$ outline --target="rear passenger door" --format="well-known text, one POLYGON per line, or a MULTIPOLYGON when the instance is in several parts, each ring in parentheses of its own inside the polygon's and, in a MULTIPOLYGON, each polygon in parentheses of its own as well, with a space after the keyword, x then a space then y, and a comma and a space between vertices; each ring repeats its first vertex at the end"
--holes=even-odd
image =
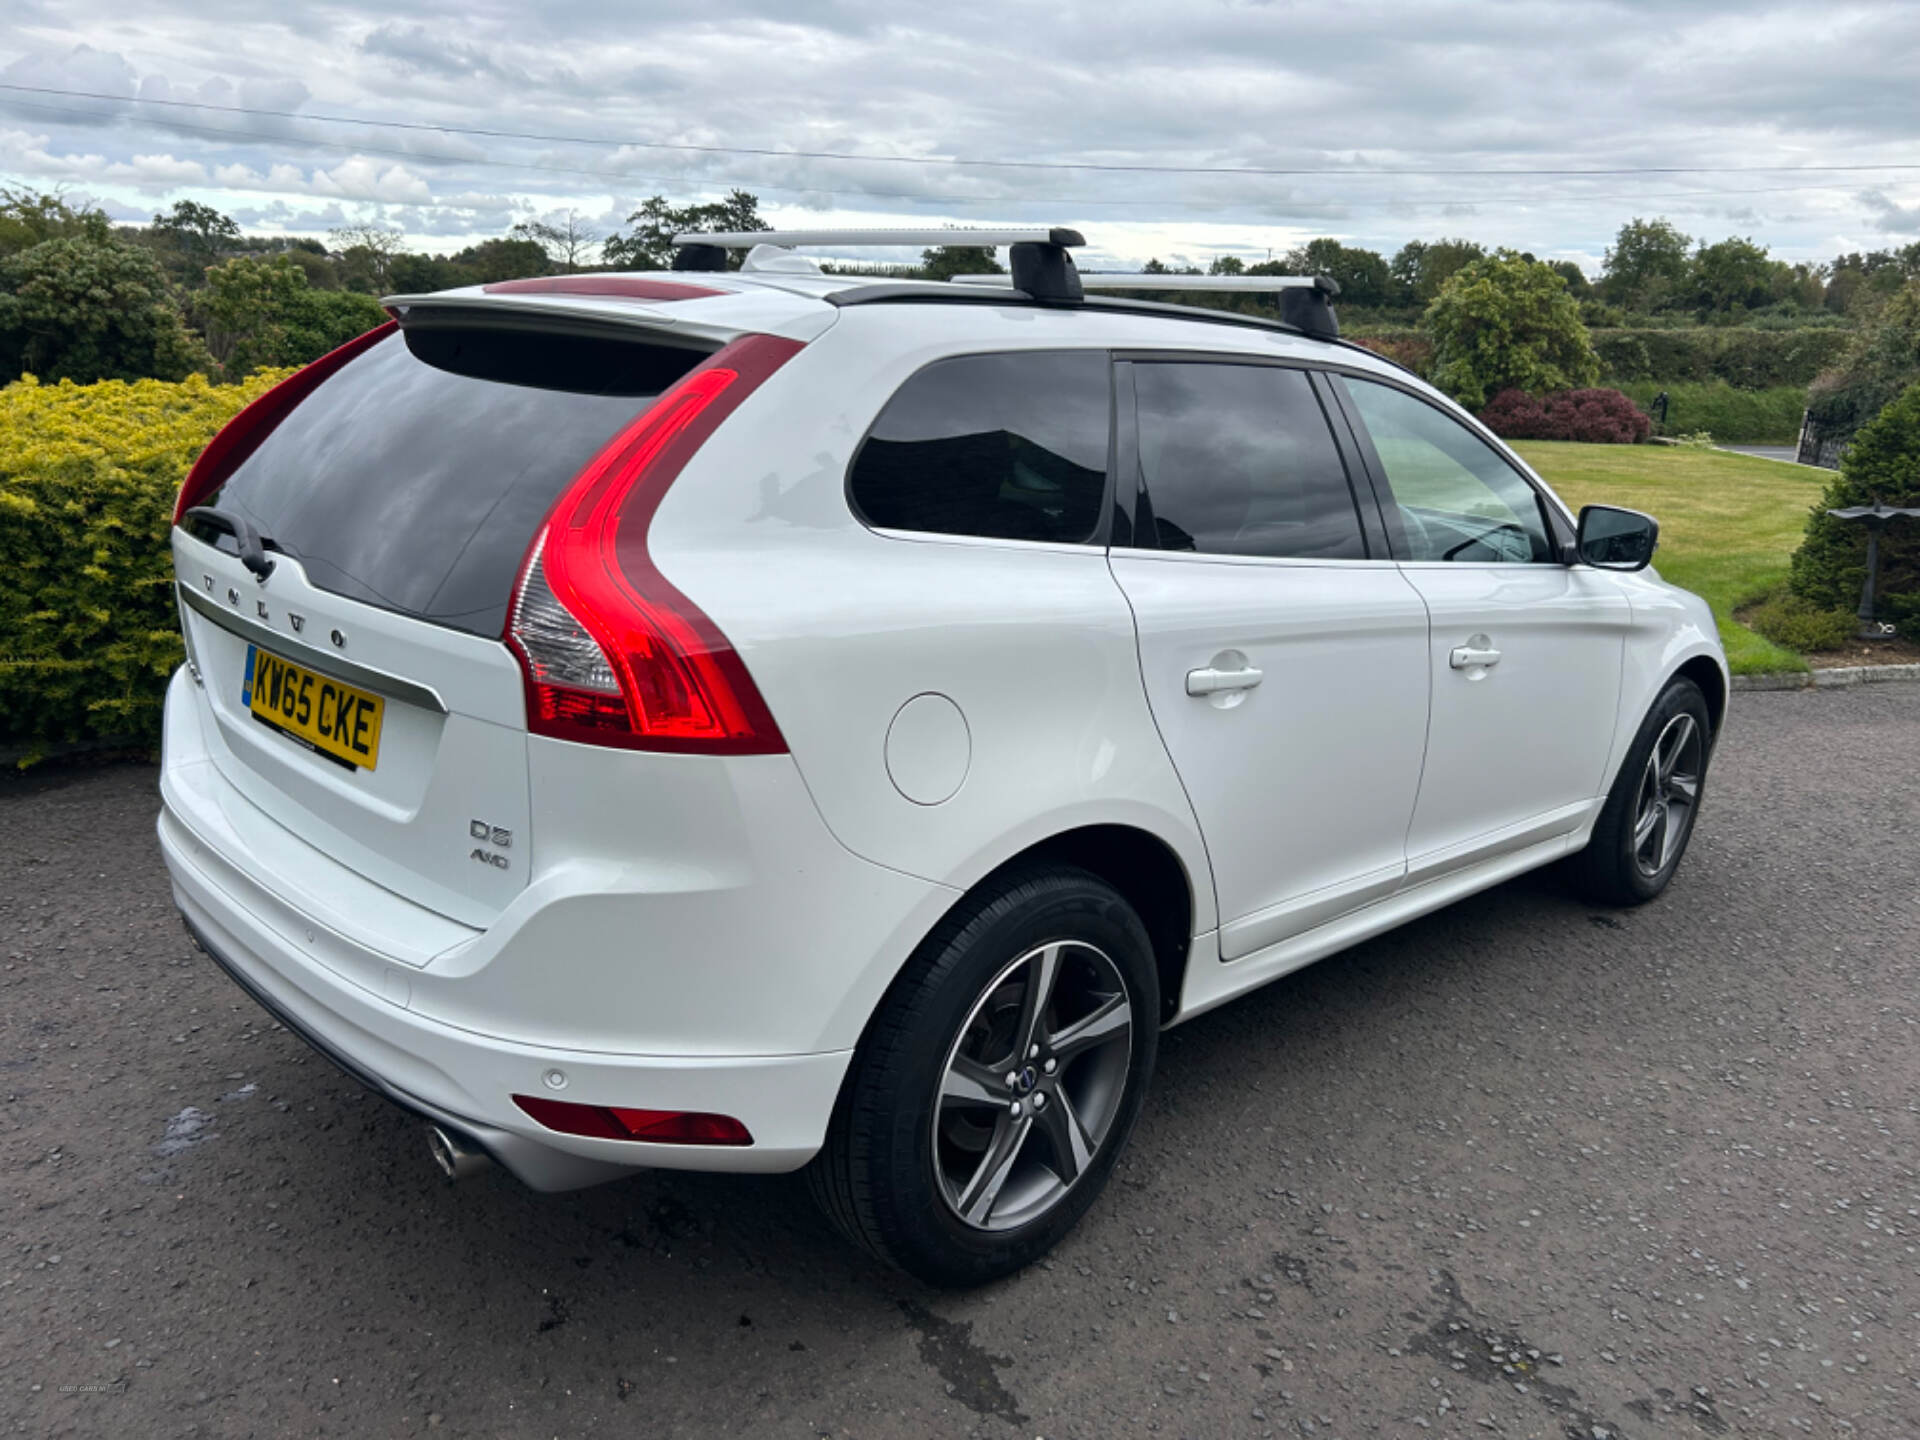
POLYGON ((1427 613, 1419 596, 1386 553, 1371 491, 1355 484, 1327 413, 1324 382, 1303 369, 1255 362, 1142 358, 1119 365, 1120 484, 1138 489, 1131 542, 1116 534, 1110 564, 1134 611, 1148 701, 1200 822, 1217 886, 1223 959, 1234 959, 1335 918, 1397 889, 1405 872, 1405 836, 1418 792, 1427 717, 1427 613))

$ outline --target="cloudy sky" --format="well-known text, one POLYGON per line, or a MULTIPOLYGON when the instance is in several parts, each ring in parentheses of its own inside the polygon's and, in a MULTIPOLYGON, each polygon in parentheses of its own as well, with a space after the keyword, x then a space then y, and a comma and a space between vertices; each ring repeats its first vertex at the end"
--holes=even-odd
POLYGON ((1666 215, 1695 236, 1750 235, 1793 260, 1920 239, 1920 5, 1533 0, 1162 3, 915 4, 910 0, 705 0, 699 4, 445 0, 260 4, 253 0, 5 0, 0 19, 1 183, 67 191, 135 220, 188 196, 228 210, 249 230, 311 233, 362 222, 402 228, 415 248, 445 250, 569 208, 603 234, 652 192, 687 201, 747 187, 776 224, 1071 223, 1090 233, 1090 264, 1264 256, 1319 233, 1389 251, 1408 239, 1456 234, 1596 266, 1615 229, 1631 215, 1666 215))

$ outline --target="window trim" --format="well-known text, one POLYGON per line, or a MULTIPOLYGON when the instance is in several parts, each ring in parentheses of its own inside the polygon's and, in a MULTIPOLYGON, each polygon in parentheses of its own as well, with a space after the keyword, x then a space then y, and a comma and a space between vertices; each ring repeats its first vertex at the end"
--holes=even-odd
POLYGON ((1116 391, 1125 393, 1127 431, 1121 447, 1125 462, 1119 469, 1120 476, 1131 475, 1135 492, 1134 533, 1137 544, 1110 547, 1128 556, 1312 568, 1392 565, 1396 560, 1385 541, 1377 511, 1372 521, 1357 476, 1366 476, 1371 495, 1371 476, 1362 466, 1362 457, 1336 419, 1317 374, 1326 367, 1308 358, 1229 351, 1126 349, 1114 351, 1114 369, 1125 376, 1124 386, 1116 380, 1116 391), (1149 541, 1156 536, 1151 496, 1141 459, 1134 367, 1141 364, 1211 364, 1303 371, 1342 467, 1365 555, 1358 557, 1273 556, 1170 550, 1149 541))
POLYGON ((843 500, 854 519, 870 534, 891 541, 949 543, 1074 553, 1105 553, 1110 547, 1113 532, 1117 433, 1113 353, 1110 346, 1049 345, 1033 347, 991 347, 951 351, 930 358, 889 389, 847 460, 842 485, 843 500), (854 493, 853 478, 868 442, 893 401, 926 371, 949 361, 978 358, 1010 358, 1053 355, 1094 355, 1105 361, 1108 375, 1108 411, 1106 455, 1102 489, 1095 526, 1087 539, 1080 541, 1034 540, 879 526, 867 515, 854 493))
POLYGON ((1445 566, 1449 568, 1511 566, 1512 561, 1430 561, 1413 559, 1400 519, 1399 507, 1370 433, 1345 382, 1350 379, 1378 384, 1418 401, 1480 440, 1532 492, 1553 555, 1551 559, 1520 563, 1564 566, 1573 533, 1573 524, 1563 507, 1491 431, 1463 409, 1458 414, 1419 390, 1389 377, 1345 367, 1328 367, 1328 374, 1343 383, 1328 386, 1338 396, 1360 452, 1397 557, 1402 564, 1412 566, 1445 566))

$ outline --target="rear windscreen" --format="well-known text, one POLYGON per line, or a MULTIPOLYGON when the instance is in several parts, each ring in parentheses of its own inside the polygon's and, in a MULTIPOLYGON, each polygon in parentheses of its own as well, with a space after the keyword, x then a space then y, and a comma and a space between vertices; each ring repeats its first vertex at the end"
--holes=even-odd
MULTIPOLYGON (((501 634, 514 580, 531 539, 559 493, 599 449, 658 394, 704 358, 700 351, 603 337, 444 327, 394 334, 344 366, 285 418, 206 503, 249 519, 273 548, 297 559, 318 588, 417 618, 490 637, 501 634)), ((233 549, 231 538, 201 523, 198 537, 233 549)))

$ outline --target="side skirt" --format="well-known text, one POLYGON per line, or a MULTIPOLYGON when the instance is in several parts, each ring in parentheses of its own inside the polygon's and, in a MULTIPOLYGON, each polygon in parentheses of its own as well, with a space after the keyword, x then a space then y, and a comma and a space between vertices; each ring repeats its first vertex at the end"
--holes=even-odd
POLYGON ((1186 972, 1179 1010, 1170 1025, 1182 1022, 1303 967, 1510 878, 1555 861, 1578 847, 1584 836, 1564 834, 1490 858, 1401 891, 1319 927, 1227 963, 1220 963, 1218 931, 1195 937, 1186 972))

